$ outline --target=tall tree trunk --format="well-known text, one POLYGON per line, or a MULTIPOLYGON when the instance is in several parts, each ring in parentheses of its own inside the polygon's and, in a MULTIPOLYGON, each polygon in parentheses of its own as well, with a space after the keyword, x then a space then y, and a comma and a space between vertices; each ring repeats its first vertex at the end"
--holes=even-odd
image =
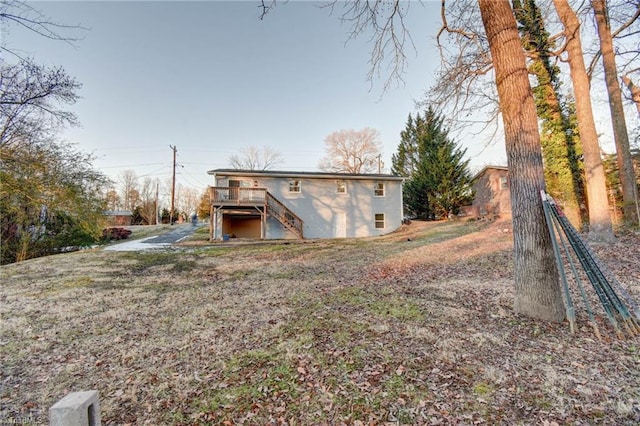
POLYGON ((631 99, 634 103, 638 112, 640 118, 640 87, 636 86, 627 74, 622 77, 623 82, 629 90, 631 97, 631 99))
POLYGON ((590 96, 590 85, 584 62, 580 36, 580 23, 575 13, 566 0, 553 0, 558 14, 564 26, 567 43, 566 47, 576 104, 576 113, 583 152, 589 215, 590 238, 594 240, 611 242, 615 239, 610 218, 605 175, 600 152, 590 96))
POLYGON ((621 89, 617 77, 617 70, 611 32, 605 0, 591 0, 596 20, 599 38, 606 84, 608 93, 612 124, 617 155, 617 160, 623 196, 623 211, 624 221, 633 226, 640 224, 640 208, 638 204, 638 196, 634 170, 631 155, 622 99, 621 89))
POLYGON ((580 229, 588 221, 584 185, 584 175, 579 158, 580 151, 577 146, 578 134, 576 126, 572 124, 571 112, 562 106, 559 90, 559 68, 550 61, 553 45, 545 28, 541 10, 534 0, 511 0, 525 51, 529 53, 528 65, 530 74, 535 75, 537 83, 532 89, 539 119, 541 123, 541 143, 547 192, 560 202, 567 217, 576 228, 580 229))
POLYGON ((546 224, 540 193, 545 188, 536 110, 516 22, 508 0, 479 0, 480 11, 488 39, 495 71, 496 81, 505 130, 505 139, 510 175, 510 184, 514 233, 515 267, 515 311, 533 317, 551 321, 560 321, 564 319, 564 310, 557 271, 549 233, 546 224))

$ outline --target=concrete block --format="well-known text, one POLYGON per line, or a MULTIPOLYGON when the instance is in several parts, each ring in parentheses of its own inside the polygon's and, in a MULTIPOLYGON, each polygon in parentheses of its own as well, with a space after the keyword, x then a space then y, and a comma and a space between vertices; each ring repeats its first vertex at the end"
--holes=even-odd
POLYGON ((95 389, 90 391, 75 392, 69 394, 50 407, 49 412, 50 426, 101 426, 98 392, 95 389))

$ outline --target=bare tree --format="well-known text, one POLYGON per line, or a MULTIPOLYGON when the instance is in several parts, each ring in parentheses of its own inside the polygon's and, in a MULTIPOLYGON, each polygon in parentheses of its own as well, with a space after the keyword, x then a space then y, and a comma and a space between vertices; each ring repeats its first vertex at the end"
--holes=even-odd
POLYGON ((361 130, 350 129, 337 131, 332 133, 325 138, 325 149, 326 155, 320 160, 319 169, 326 171, 340 173, 350 173, 354 174, 380 172, 380 158, 382 146, 379 133, 377 130, 370 128, 365 128, 361 130))
POLYGON ((545 187, 536 109, 515 18, 508 0, 479 0, 479 6, 491 51, 505 131, 505 140, 509 166, 513 216, 515 263, 515 296, 514 307, 517 312, 550 321, 560 321, 564 319, 564 309, 550 235, 546 226, 540 193, 545 187))
POLYGON ((579 137, 572 107, 573 103, 564 101, 564 97, 560 90, 560 69, 554 56, 555 45, 547 29, 547 24, 543 18, 543 12, 535 0, 511 0, 525 50, 529 73, 536 77, 532 84, 532 88, 539 118, 545 177, 547 192, 562 203, 564 213, 574 226, 579 229, 583 229, 583 221, 587 222, 586 200, 584 186, 584 173, 578 145, 579 137))
MULTIPOLYGON (((487 125, 495 120, 500 110, 485 77, 491 71, 494 64, 486 48, 486 37, 477 27, 477 20, 468 1, 456 1, 442 4, 442 17, 443 25, 437 38, 442 53, 440 77, 427 97, 430 101, 442 106, 448 106, 454 119, 467 116, 478 110, 489 111, 487 125), (453 34, 453 42, 445 44, 444 33, 453 34)), ((550 38, 564 43, 555 54, 567 51, 575 95, 580 138, 585 166, 587 197, 590 227, 590 238, 602 241, 611 241, 614 237, 609 213, 604 171, 591 106, 588 76, 586 75, 579 31, 580 22, 567 3, 567 7, 574 17, 568 23, 561 19, 566 26, 562 34, 550 38)))
POLYGON ((200 196, 197 190, 193 188, 180 186, 179 191, 179 196, 177 200, 178 210, 182 212, 185 216, 189 216, 196 212, 200 201, 200 196))
MULTIPOLYGON (((76 93, 82 86, 61 67, 49 68, 34 64, 31 58, 20 56, 20 49, 10 47, 0 33, 0 50, 4 54, 0 54, 0 147, 5 147, 17 143, 40 143, 63 125, 77 125, 76 115, 59 107, 60 104, 72 105, 80 98, 76 93), (18 60, 11 63, 6 58, 11 55, 18 60)), ((13 26, 24 29, 49 39, 70 42, 78 39, 62 34, 68 30, 85 29, 79 26, 60 24, 45 16, 25 1, 15 0, 1 0, 0 5, 0 32, 4 31, 13 26)))
MULTIPOLYGON (((63 41, 69 43, 78 40, 78 38, 70 35, 70 32, 87 29, 79 25, 70 25, 57 22, 46 16, 25 1, 17 0, 2 0, 0 3, 0 27, 7 27, 13 25, 22 28, 46 38, 53 40, 63 41)), ((3 41, 0 45, 0 50, 15 57, 24 62, 30 62, 27 58, 22 57, 19 49, 10 47, 3 41)))
POLYGON ((115 189, 111 189, 106 192, 105 197, 106 208, 113 211, 118 210, 120 207, 120 197, 115 189))
POLYGON ((410 7, 410 2, 394 1, 383 1, 357 0, 345 2, 339 2, 335 0, 330 3, 330 7, 334 8, 336 4, 341 4, 343 8, 342 21, 350 25, 349 39, 354 39, 366 32, 373 43, 370 54, 370 67, 367 79, 372 83, 375 78, 380 77, 383 72, 387 74, 383 87, 383 93, 387 91, 394 82, 403 82, 403 76, 407 67, 406 49, 410 46, 415 52, 415 45, 405 24, 405 20, 410 7))
POLYGON ((0 148, 19 143, 37 143, 63 125, 73 125, 77 123, 76 117, 73 113, 61 109, 58 105, 73 105, 78 98, 77 91, 81 86, 76 80, 68 76, 62 68, 47 69, 24 61, 11 66, 0 61, 0 148))
MULTIPOLYGON (((390 89, 393 83, 403 83, 403 77, 407 67, 406 49, 410 46, 415 52, 415 44, 406 26, 405 20, 411 6, 411 1, 361 0, 342 1, 338 0, 327 0, 321 7, 329 9, 333 12, 337 9, 342 8, 341 21, 349 25, 348 40, 352 40, 364 34, 370 39, 373 45, 370 54, 369 64, 371 65, 367 76, 368 81, 372 84, 374 79, 386 74, 383 86, 383 93, 390 89)), ((261 10, 260 19, 264 19, 267 14, 276 6, 278 0, 261 0, 261 10)))
POLYGON ((123 209, 132 211, 135 208, 140 197, 138 189, 138 178, 134 170, 125 170, 119 174, 120 191, 123 209))
POLYGON ((590 238, 601 241, 613 241, 614 238, 607 194, 605 173, 600 154, 600 150, 591 101, 589 79, 586 71, 580 34, 580 22, 577 16, 566 0, 554 0, 555 8, 564 26, 564 50, 566 51, 576 103, 576 113, 583 152, 583 156, 586 179, 586 186, 589 209, 589 230, 590 238))
POLYGON ((282 162, 282 154, 279 152, 267 146, 260 148, 253 146, 249 146, 249 147, 241 149, 239 154, 232 155, 229 159, 229 162, 232 168, 240 170, 268 170, 273 168, 282 162))
POLYGON ((623 215, 625 222, 636 227, 640 222, 640 207, 638 203, 638 195, 634 169, 630 149, 621 91, 617 76, 618 76, 611 30, 607 13, 607 8, 604 0, 591 0, 596 20, 608 96, 614 137, 616 147, 618 168, 623 197, 623 215))
POLYGON ((20 50, 8 46, 4 35, 13 25, 52 39, 65 40, 54 30, 67 28, 43 17, 26 2, 11 0, 0 0, 0 182, 0 209, 3 213, 1 235, 0 263, 49 254, 63 247, 82 245, 100 235, 105 204, 102 190, 111 184, 108 178, 92 169, 93 156, 75 150, 73 144, 58 142, 56 133, 62 126, 76 124, 76 116, 59 105, 72 105, 78 98, 76 92, 81 86, 61 68, 46 68, 19 54, 20 50), (64 217, 64 223, 56 220, 64 217))
MULTIPOLYGON (((611 28, 614 21, 620 25, 614 31, 612 27, 612 36, 616 45, 615 53, 617 66, 623 82, 629 91, 628 99, 636 109, 640 117, 640 88, 635 84, 640 78, 640 68, 637 61, 640 57, 640 45, 637 40, 640 33, 640 27, 636 24, 640 18, 640 1, 636 0, 626 0, 618 2, 608 2, 607 7, 611 28)), ((591 63, 595 63, 598 58, 597 54, 591 63)))
MULTIPOLYGON (((637 38, 640 32, 636 23, 640 17, 640 1, 636 0, 619 0, 606 2, 606 14, 609 24, 611 36, 616 45, 615 54, 619 74, 624 75, 630 73, 636 73, 640 71, 637 67, 637 61, 640 54, 640 46, 638 45, 637 38)), ((599 39, 591 48, 596 50, 591 52, 592 58, 587 69, 588 74, 592 79, 598 69, 597 64, 601 60, 602 56, 599 39)))
POLYGON ((158 179, 153 179, 147 176, 143 181, 139 194, 140 209, 139 210, 140 216, 147 225, 156 224, 157 218, 157 201, 156 197, 159 183, 158 179))
POLYGON ((471 1, 446 2, 442 0, 440 13, 442 25, 438 31, 436 38, 437 46, 440 53, 440 69, 438 73, 436 82, 427 93, 427 102, 439 109, 448 109, 456 118, 472 114, 480 110, 488 110, 489 122, 498 119, 498 101, 494 83, 490 77, 494 66, 479 11, 471 1))
POLYGON ((634 104, 638 113, 638 118, 640 118, 640 87, 637 86, 629 76, 630 75, 626 74, 622 76, 622 80, 625 85, 629 91, 630 99, 634 104))

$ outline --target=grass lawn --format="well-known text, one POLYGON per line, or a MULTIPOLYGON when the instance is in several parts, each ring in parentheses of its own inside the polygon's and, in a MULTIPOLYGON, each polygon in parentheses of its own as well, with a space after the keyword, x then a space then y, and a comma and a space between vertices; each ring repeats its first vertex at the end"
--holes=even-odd
MULTIPOLYGON (((513 293, 512 236, 509 223, 415 222, 397 232, 380 238, 250 244, 206 243, 206 233, 198 234, 181 248, 143 252, 106 252, 98 249, 31 260, 0 268, 0 424, 48 424, 48 408, 69 392, 94 389, 99 391, 103 424, 246 424, 329 425, 400 424, 567 424, 640 425, 640 336, 617 339, 606 323, 601 321, 603 340, 598 342, 583 310, 578 309, 578 330, 572 335, 567 324, 550 324, 515 315, 512 310, 513 293)), ((628 233, 612 245, 593 247, 636 301, 640 301, 640 236, 628 233)))

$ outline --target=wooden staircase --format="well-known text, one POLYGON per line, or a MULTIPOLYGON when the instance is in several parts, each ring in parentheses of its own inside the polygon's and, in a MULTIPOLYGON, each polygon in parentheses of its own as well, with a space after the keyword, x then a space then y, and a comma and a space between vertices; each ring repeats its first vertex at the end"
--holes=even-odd
POLYGON ((276 219, 287 229, 294 233, 299 238, 303 239, 303 221, 295 214, 270 193, 266 190, 266 201, 267 213, 276 219))

